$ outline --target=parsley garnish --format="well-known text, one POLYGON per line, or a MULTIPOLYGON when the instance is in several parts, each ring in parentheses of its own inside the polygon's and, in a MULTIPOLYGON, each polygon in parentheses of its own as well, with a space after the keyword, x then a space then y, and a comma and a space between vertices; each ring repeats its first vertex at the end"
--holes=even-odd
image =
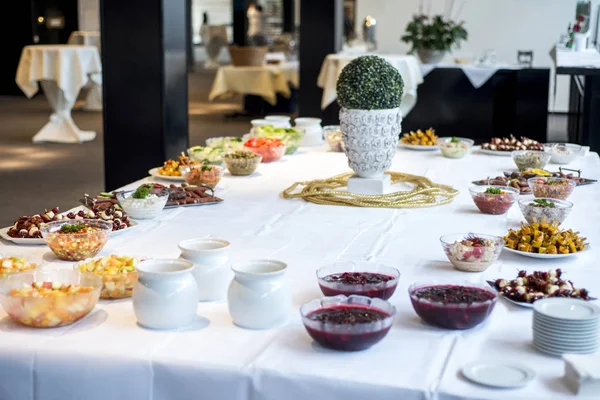
POLYGON ((457 143, 461 142, 455 137, 452 137, 450 141, 452 143, 457 143))
POLYGON ((149 196, 150 192, 154 187, 154 185, 152 184, 144 184, 146 185, 142 185, 136 189, 136 190, 132 195, 133 198, 138 199, 144 199, 149 196))
POLYGON ((494 188, 490 187, 486 189, 485 193, 488 194, 502 194, 502 190, 498 189, 500 188, 494 188))
POLYGON ((60 231, 63 232, 68 233, 72 233, 77 232, 83 229, 85 226, 81 224, 65 224, 61 226, 60 231))
POLYGON ((556 207, 555 203, 547 201, 546 199, 534 199, 533 202, 543 207, 552 208, 556 208, 556 207))

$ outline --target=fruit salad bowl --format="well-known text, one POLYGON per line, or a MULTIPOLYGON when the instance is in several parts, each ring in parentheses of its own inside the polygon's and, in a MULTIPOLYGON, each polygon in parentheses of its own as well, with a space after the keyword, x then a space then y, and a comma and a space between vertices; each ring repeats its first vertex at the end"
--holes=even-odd
POLYGON ((329 296, 343 295, 347 296, 354 295, 359 295, 387 300, 392 296, 397 287, 400 272, 395 268, 381 264, 357 261, 351 262, 340 262, 319 268, 316 273, 319 285, 324 295, 329 296))
POLYGON ((494 309, 498 295, 496 291, 483 284, 477 284, 469 282, 448 283, 432 281, 430 282, 415 282, 409 288, 409 294, 414 310, 426 323, 446 329, 459 330, 470 329, 484 322, 494 309))
POLYGON ((85 317, 95 306, 99 298, 102 286, 102 280, 100 276, 86 272, 81 272, 69 269, 49 270, 39 269, 9 276, 0 282, 0 302, 7 313, 12 319, 24 325, 39 328, 49 328, 69 325, 85 317))
POLYGON ((94 257, 104 246, 113 227, 112 223, 101 220, 89 219, 83 219, 79 220, 61 220, 48 223, 41 226, 42 235, 48 246, 59 259, 66 261, 79 261, 90 257, 94 257))
POLYGON ((470 233, 468 234, 451 234, 443 236, 440 239, 443 249, 450 262, 456 269, 467 272, 480 272, 484 271, 496 261, 502 251, 504 244, 504 238, 491 235, 470 233))
POLYGON ((348 296, 340 295, 338 296, 316 299, 301 306, 300 311, 305 328, 311 337, 322 346, 330 349, 346 351, 356 351, 366 349, 381 341, 388 333, 392 325, 396 310, 389 302, 380 299, 354 295, 348 296))
POLYGON ((73 268, 78 271, 92 273, 101 277, 103 282, 100 298, 105 299, 117 299, 131 297, 134 286, 138 279, 139 275, 136 267, 139 262, 144 260, 144 257, 137 257, 113 254, 108 256, 87 259, 76 264, 73 268))

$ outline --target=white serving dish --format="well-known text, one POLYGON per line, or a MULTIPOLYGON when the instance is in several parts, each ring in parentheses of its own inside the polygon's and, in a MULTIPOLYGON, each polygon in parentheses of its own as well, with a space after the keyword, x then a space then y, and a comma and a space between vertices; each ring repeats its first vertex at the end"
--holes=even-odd
POLYGON ((536 376, 535 371, 529 368, 519 364, 507 363, 490 361, 492 362, 473 362, 463 367, 461 371, 464 376, 473 382, 486 386, 498 388, 518 388, 523 387, 530 383, 536 376))
POLYGON ((149 175, 158 178, 170 181, 184 182, 185 181, 183 177, 184 176, 171 176, 159 175, 158 171, 160 167, 157 167, 153 168, 148 171, 149 175))
POLYGON ((224 240, 208 238, 182 240, 179 245, 181 252, 180 258, 191 262, 195 265, 192 274, 195 279, 197 285, 199 297, 199 301, 216 301, 226 299, 228 287, 233 277, 229 255, 230 242, 224 240))
POLYGON ((254 260, 232 266, 235 275, 228 289, 228 308, 234 324, 242 328, 255 329, 271 329, 281 326, 287 322, 291 311, 291 294, 283 276, 288 266, 283 262, 271 260, 254 260))
POLYGON ((160 259, 151 259, 140 262, 137 266, 139 278, 133 289, 132 299, 134 312, 139 324, 144 327, 152 329, 174 329, 187 326, 195 319, 198 300, 198 291, 196 283, 191 273, 194 267, 192 263, 184 260, 160 259))
POLYGON ((439 146, 438 145, 430 146, 418 145, 406 144, 399 142, 398 147, 412 150, 423 151, 434 151, 439 150, 439 146))
POLYGON ((506 247, 504 247, 504 250, 510 252, 523 256, 532 258, 543 259, 557 259, 575 256, 590 250, 590 245, 586 243, 584 250, 575 253, 561 254, 544 254, 524 252, 506 247))

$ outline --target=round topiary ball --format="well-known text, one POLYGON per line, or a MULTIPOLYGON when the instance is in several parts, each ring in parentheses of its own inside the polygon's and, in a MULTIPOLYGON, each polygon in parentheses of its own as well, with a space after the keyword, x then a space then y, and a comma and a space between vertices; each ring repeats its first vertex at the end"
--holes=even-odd
POLYGON ((404 87, 403 80, 398 70, 384 59, 377 56, 361 56, 350 62, 342 71, 338 79, 336 88, 338 101, 341 107, 348 109, 369 110, 392 109, 400 106, 404 87))

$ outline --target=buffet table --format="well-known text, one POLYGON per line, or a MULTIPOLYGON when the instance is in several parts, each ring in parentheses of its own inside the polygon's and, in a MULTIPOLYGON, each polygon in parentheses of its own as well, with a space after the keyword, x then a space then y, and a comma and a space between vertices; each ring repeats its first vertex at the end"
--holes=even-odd
POLYGON ((94 140, 96 133, 91 131, 81 131, 75 124, 71 116, 71 111, 78 95, 81 90, 91 79, 101 86, 101 62, 97 47, 93 46, 61 45, 31 45, 23 48, 16 75, 16 82, 26 96, 30 98, 38 92, 40 83, 49 102, 54 112, 50 117, 50 121, 33 137, 33 142, 79 143, 94 140))
MULTIPOLYGON (((600 295, 597 262, 600 252, 599 207, 595 206, 600 198, 600 184, 577 187, 569 200, 576 204, 564 225, 585 235, 592 246, 589 251, 557 262, 527 258, 504 251, 495 264, 482 274, 456 271, 446 258, 438 239, 441 235, 459 232, 476 232, 503 235, 520 224, 522 217, 517 204, 504 216, 480 214, 467 191, 471 181, 515 169, 511 158, 474 154, 458 160, 444 158, 438 153, 398 150, 391 170, 426 176, 436 182, 454 186, 461 191, 451 205, 422 209, 378 209, 322 206, 280 198, 280 193, 294 182, 328 177, 348 171, 345 154, 301 148, 298 154, 284 157, 283 161, 260 165, 257 173, 247 178, 225 175, 215 193, 225 201, 217 205, 164 210, 157 220, 141 221, 136 229, 111 238, 100 255, 119 253, 167 258, 179 256, 177 244, 183 239, 212 236, 232 242, 232 262, 260 258, 278 259, 288 264, 287 278, 291 284, 294 308, 289 310, 290 322, 280 329, 263 331, 244 330, 233 325, 225 303, 199 303, 196 322, 178 331, 153 331, 137 326, 130 299, 99 302, 92 314, 72 326, 52 329, 32 329, 17 325, 1 310, 0 315, 0 399, 5 400, 39 400, 69 398, 92 400, 183 399, 273 400, 422 399, 569 399, 573 397, 562 381, 564 361, 537 352, 532 346, 532 311, 500 300, 487 322, 469 331, 444 330, 425 325, 413 311, 406 289, 415 280, 442 280, 446 282, 482 282, 487 279, 515 277, 518 269, 531 271, 561 268, 574 284, 589 289, 593 295, 600 295), (394 325, 382 342, 363 352, 345 353, 323 349, 312 341, 301 323, 298 306, 321 296, 314 270, 328 263, 347 260, 367 260, 389 264, 401 270, 399 287, 390 301, 397 309, 394 325), (461 367, 474 360, 515 361, 535 370, 537 377, 527 387, 516 390, 497 390, 471 384, 459 375, 461 367)), ((3 242, 0 250, 45 257, 49 267, 72 268, 72 263, 56 261, 46 246, 17 246, 3 242)), ((569 166, 583 171, 586 178, 600 179, 600 158, 592 152, 569 166)), ((142 180, 128 186, 138 187, 142 180)))

